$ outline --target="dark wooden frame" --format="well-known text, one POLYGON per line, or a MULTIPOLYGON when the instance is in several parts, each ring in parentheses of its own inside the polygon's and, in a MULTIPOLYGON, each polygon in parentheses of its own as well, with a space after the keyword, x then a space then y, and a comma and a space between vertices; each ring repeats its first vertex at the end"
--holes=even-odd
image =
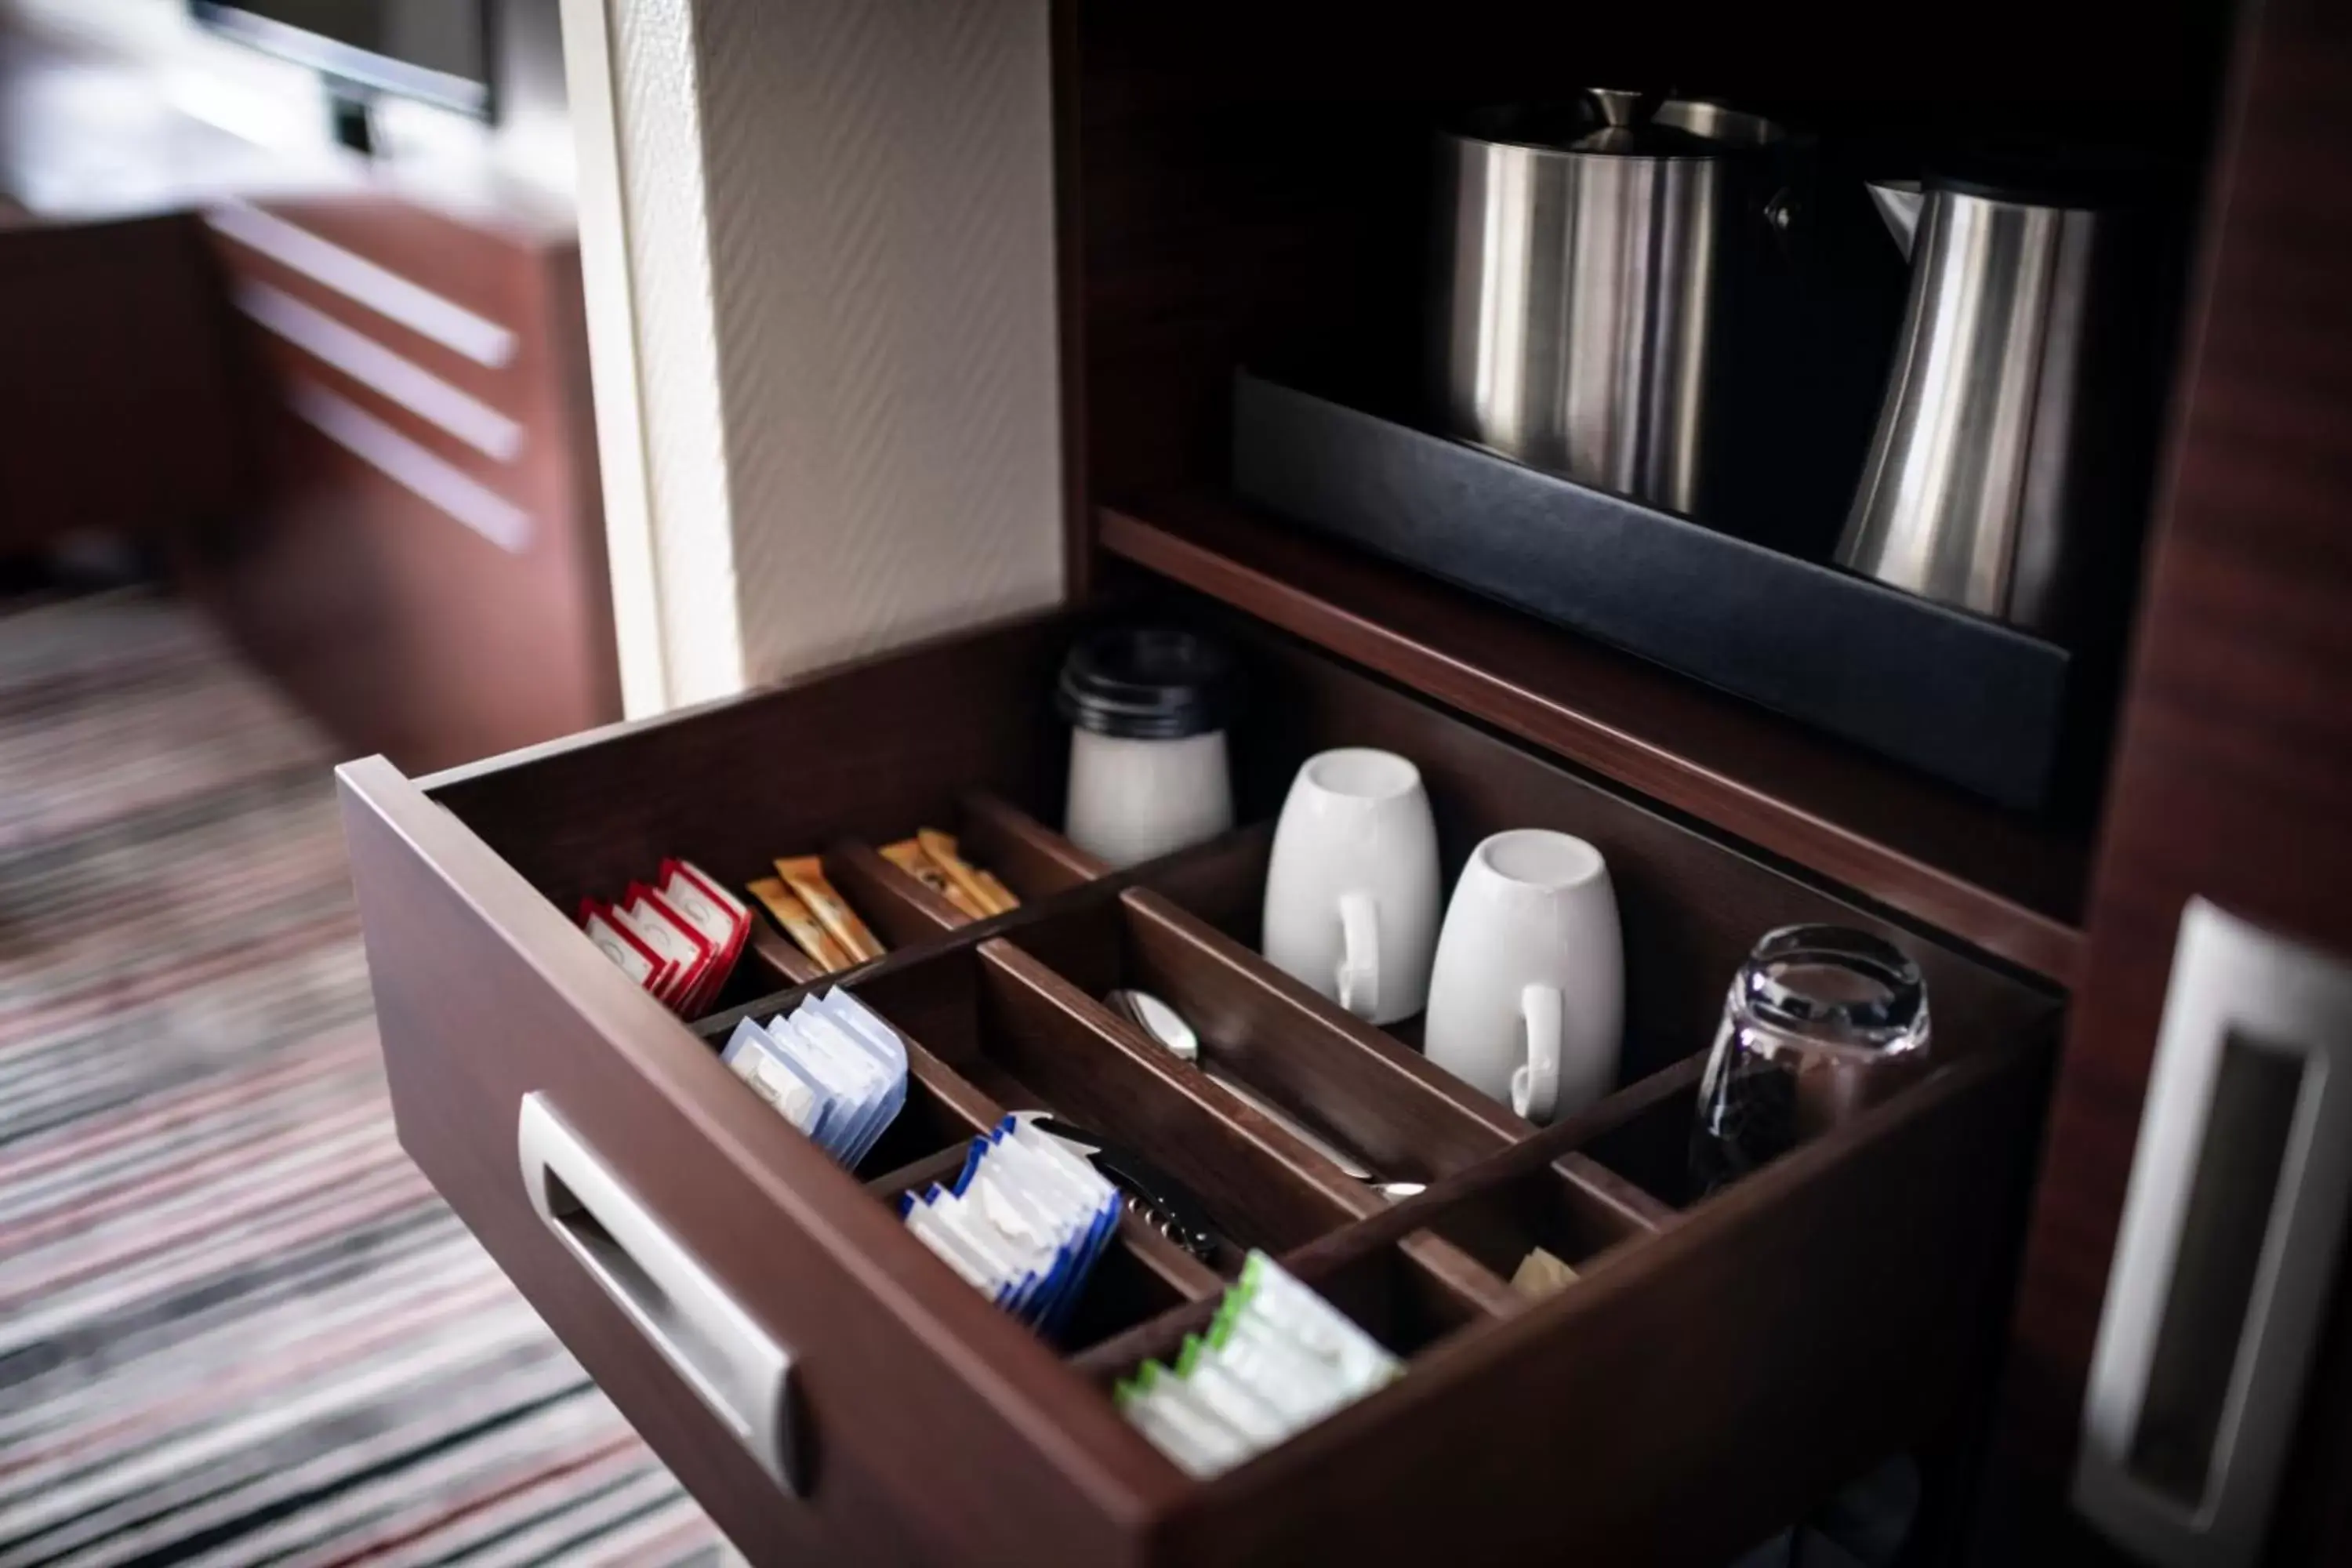
MULTIPOLYGON (((2352 503, 2352 310, 2339 283, 2352 269, 2352 43, 2336 9, 2306 0, 2267 0, 2239 14, 2227 110, 2210 174, 2189 365, 2179 390, 2152 557, 2087 912, 2089 929, 2022 1265, 2000 1436, 2000 1503, 1986 1525, 1988 1559, 2098 1562, 2109 1552, 2066 1508, 2084 1397, 2183 907, 2199 896, 2265 930, 2352 963, 2352 908, 2340 894, 2352 871, 2352 558, 2344 521, 2352 503)), ((2279 1564, 2343 1563, 2352 1549, 2352 1294, 2340 1279, 2304 1396, 2303 1413, 2262 1560, 2279 1564)))

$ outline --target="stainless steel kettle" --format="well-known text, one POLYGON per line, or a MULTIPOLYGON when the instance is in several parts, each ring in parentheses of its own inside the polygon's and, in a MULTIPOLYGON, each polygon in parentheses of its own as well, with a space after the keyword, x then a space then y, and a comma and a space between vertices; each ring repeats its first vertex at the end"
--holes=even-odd
POLYGON ((1435 305, 1437 368, 1448 430, 1534 466, 1685 514, 1704 511, 1720 476, 1725 424, 1739 401, 1733 373, 1764 356, 1737 334, 1758 303, 1748 292, 1769 267, 1790 211, 1776 152, 1784 135, 1775 123, 1713 102, 1597 89, 1565 106, 1486 110, 1442 140, 1438 209, 1441 245, 1435 305))
POLYGON ((1870 194, 1913 268, 1896 357, 1863 474, 1836 552, 1838 563, 1897 587, 2067 641, 2094 552, 2121 531, 2112 511, 2136 490, 2120 468, 2115 419, 2146 401, 2115 384, 2137 360, 2114 324, 2138 263, 2126 211, 2037 202, 1994 188, 1944 182, 1928 184, 1873 184, 1870 194))

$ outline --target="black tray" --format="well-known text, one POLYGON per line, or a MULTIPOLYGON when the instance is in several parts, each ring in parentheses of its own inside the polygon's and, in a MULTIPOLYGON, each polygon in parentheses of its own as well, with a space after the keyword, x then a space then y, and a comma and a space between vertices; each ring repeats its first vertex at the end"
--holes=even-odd
POLYGON ((2074 661, 2063 647, 1824 565, 1789 556, 1611 494, 1594 490, 1475 447, 1243 373, 1235 385, 1234 479, 1240 495, 1267 508, 1767 706, 2011 807, 2041 809, 2053 790, 2074 661))

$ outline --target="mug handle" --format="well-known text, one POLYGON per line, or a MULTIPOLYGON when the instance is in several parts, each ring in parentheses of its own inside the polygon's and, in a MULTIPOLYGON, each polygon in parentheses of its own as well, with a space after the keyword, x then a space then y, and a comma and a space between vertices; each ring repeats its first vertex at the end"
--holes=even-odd
POLYGON ((1528 1061, 1514 1069, 1511 1079, 1511 1102, 1514 1112, 1539 1124, 1549 1124, 1557 1110, 1565 1001, 1554 986, 1538 984, 1522 988, 1521 1010, 1527 1030, 1528 1061))
POLYGON ((1342 893, 1338 905, 1342 927, 1343 951, 1337 976, 1339 1005, 1359 1017, 1370 1018, 1379 1007, 1379 951, 1377 907, 1370 896, 1360 890, 1342 893))

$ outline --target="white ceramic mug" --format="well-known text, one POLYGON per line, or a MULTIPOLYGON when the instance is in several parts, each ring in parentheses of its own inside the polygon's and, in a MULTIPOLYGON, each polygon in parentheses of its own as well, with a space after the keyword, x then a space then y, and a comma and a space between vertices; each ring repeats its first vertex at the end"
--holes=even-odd
POLYGON ((1537 1123, 1547 1123, 1594 1102, 1612 1088, 1619 1067, 1623 999, 1622 942, 1612 888, 1601 854, 1583 839, 1545 829, 1521 829, 1493 835, 1477 845, 1455 886, 1438 942, 1429 994, 1424 1044, 1428 1058, 1537 1123))
POLYGON ((1418 769, 1405 758, 1379 750, 1349 748, 1318 753, 1302 765, 1291 787, 1276 832, 1265 890, 1263 952, 1271 963, 1370 1023, 1386 1024, 1410 1016, 1425 1005, 1440 893, 1436 835, 1418 769))

